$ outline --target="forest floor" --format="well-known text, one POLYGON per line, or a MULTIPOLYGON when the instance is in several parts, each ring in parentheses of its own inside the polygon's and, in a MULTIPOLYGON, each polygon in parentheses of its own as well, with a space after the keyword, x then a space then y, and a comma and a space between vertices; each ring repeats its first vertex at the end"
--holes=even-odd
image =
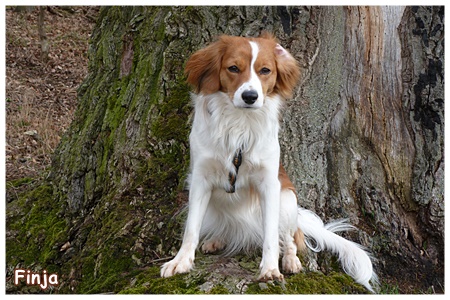
POLYGON ((77 104, 77 88, 87 75, 88 65, 88 43, 99 9, 95 7, 46 7, 44 21, 44 29, 48 40, 49 50, 48 58, 45 63, 41 57, 41 47, 38 26, 39 8, 35 8, 30 11, 16 11, 12 8, 6 8, 6 78, 5 82, 6 90, 6 182, 22 178, 35 178, 50 165, 52 153, 57 146, 61 137, 70 124, 77 104))

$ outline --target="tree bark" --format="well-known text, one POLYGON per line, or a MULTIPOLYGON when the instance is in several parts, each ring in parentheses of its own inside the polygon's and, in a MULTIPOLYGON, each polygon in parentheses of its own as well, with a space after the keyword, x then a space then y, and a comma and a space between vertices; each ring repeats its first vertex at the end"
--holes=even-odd
POLYGON ((39 9, 38 28, 39 36, 41 47, 41 59, 45 64, 48 60, 49 49, 48 40, 45 31, 45 22, 44 24, 45 19, 45 15, 46 7, 44 6, 40 6, 39 9))
POLYGON ((302 83, 299 95, 289 107, 285 115, 286 133, 284 137, 286 148, 284 159, 288 164, 287 169, 294 179, 304 206, 313 209, 325 218, 347 217, 365 231, 358 237, 367 246, 377 252, 376 257, 380 258, 378 267, 384 277, 388 274, 400 282, 405 265, 427 286, 439 286, 442 282, 443 271, 438 261, 443 261, 444 216, 443 169, 443 12, 442 8, 382 7, 350 7, 345 9, 323 8, 318 11, 317 43, 307 80, 302 83), (423 273, 424 268, 432 270, 427 274, 423 273))
MULTIPOLYGON (((256 36, 263 30, 272 31, 300 63, 302 78, 292 100, 287 101, 282 117, 281 159, 297 190, 300 205, 314 211, 326 221, 347 217, 360 230, 346 236, 369 248, 377 261, 375 268, 383 282, 399 286, 401 293, 432 289, 442 293, 444 250, 444 100, 443 7, 258 7, 104 7, 91 39, 89 75, 79 89, 79 104, 75 119, 55 153, 49 182, 52 188, 52 206, 66 223, 58 238, 34 241, 57 247, 38 262, 55 264, 65 282, 58 287, 60 292, 118 292, 130 287, 149 266, 158 265, 178 249, 182 232, 183 206, 187 201, 184 183, 189 163, 189 118, 191 111, 189 91, 183 76, 183 67, 189 56, 221 34, 256 36)), ((33 221, 25 208, 14 210, 15 204, 9 207, 8 223, 33 221)), ((14 254, 7 253, 8 264, 23 262, 24 249, 15 248, 14 254)), ((310 257, 310 266, 317 265, 322 270, 326 269, 324 259, 310 257)), ((25 234, 18 231, 11 238, 25 234)), ((142 291, 152 292, 142 284, 142 291)))

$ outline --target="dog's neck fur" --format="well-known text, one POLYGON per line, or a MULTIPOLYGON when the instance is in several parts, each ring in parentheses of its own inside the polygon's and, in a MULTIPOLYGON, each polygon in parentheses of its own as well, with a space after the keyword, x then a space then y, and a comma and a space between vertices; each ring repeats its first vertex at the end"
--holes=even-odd
POLYGON ((251 155, 254 150, 267 146, 267 141, 275 139, 278 140, 279 122, 279 111, 282 105, 281 99, 277 96, 270 98, 266 98, 263 107, 256 109, 251 109, 235 108, 233 104, 225 93, 220 92, 210 95, 194 95, 195 111, 193 130, 199 130, 202 134, 205 144, 213 145, 215 149, 220 149, 230 157, 231 162, 237 149, 241 149, 243 154, 251 155))

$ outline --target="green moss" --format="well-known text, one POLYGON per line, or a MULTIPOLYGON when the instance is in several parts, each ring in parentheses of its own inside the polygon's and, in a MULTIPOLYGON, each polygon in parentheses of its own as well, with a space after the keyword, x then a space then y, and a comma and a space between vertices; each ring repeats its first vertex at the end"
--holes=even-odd
MULTIPOLYGON (((363 287, 357 284, 347 275, 340 273, 333 273, 326 275, 319 273, 308 272, 290 276, 286 276, 286 283, 260 283, 258 282, 250 283, 244 294, 366 294, 367 292, 363 287)), ((133 287, 128 287, 118 293, 123 294, 205 294, 199 288, 203 280, 192 281, 189 274, 177 275, 167 278, 160 278, 158 267, 153 267, 141 273, 134 280, 133 287)), ((208 291, 207 294, 229 294, 229 290, 219 283, 208 291)))
MULTIPOLYGON (((135 235, 124 229, 133 217, 127 207, 128 199, 122 199, 125 201, 119 203, 115 202, 110 198, 106 197, 102 203, 96 207, 93 213, 94 224, 87 233, 86 240, 84 245, 83 258, 81 258, 78 265, 82 266, 81 272, 83 275, 78 292, 83 293, 119 292, 128 283, 127 279, 130 275, 137 267, 133 261, 132 256, 128 251, 131 247, 135 239, 135 235)), ((132 229, 137 230, 134 226, 132 229)))
POLYGON ((197 294, 202 293, 198 287, 201 284, 199 280, 192 280, 194 281, 185 280, 190 276, 187 274, 181 275, 177 275, 167 278, 160 278, 160 267, 152 267, 142 272, 136 277, 132 287, 122 290, 119 294, 197 294))
POLYGON ((65 220, 61 217, 58 205, 55 205, 55 201, 53 197, 53 190, 50 185, 44 184, 19 197, 20 198, 7 205, 7 224, 8 228, 16 233, 16 238, 6 240, 6 250, 7 264, 14 266, 20 265, 23 266, 40 265, 46 268, 47 271, 53 272, 59 269, 55 261, 58 257, 60 248, 68 238, 67 235, 68 228, 65 220))
POLYGON ((154 137, 160 140, 165 141, 169 141, 173 139, 187 141, 187 136, 188 138, 190 128, 187 122, 187 118, 189 114, 188 106, 189 100, 189 94, 186 92, 184 95, 180 94, 180 97, 176 99, 177 101, 170 100, 158 109, 162 111, 167 110, 166 114, 161 112, 161 113, 151 125, 151 131, 154 137), (184 106, 180 107, 180 102, 184 106))
POLYGON ((298 274, 285 277, 286 284, 273 283, 269 283, 262 288, 259 283, 255 283, 251 284, 246 292, 248 294, 353 294, 368 293, 362 286, 355 283, 352 278, 345 274, 341 273, 333 272, 327 275, 316 272, 303 272, 298 274))
POLYGON ((228 289, 221 285, 216 285, 218 286, 214 286, 208 293, 209 294, 229 294, 229 293, 228 289))
POLYGON ((27 185, 33 182, 34 180, 33 178, 25 177, 24 178, 20 178, 15 180, 7 181, 6 184, 7 186, 17 188, 24 185, 27 185))
MULTIPOLYGON (((399 290, 399 286, 398 285, 382 284, 380 288, 380 294, 400 294, 399 290)), ((422 294, 425 292, 421 291, 418 291, 418 294, 422 294)))

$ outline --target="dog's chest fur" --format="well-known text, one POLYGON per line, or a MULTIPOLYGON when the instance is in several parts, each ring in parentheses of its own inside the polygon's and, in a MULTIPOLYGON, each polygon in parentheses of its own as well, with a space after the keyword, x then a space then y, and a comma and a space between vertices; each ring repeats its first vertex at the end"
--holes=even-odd
POLYGON ((194 95, 195 111, 193 126, 190 137, 191 151, 191 169, 200 168, 212 183, 214 188, 220 188, 230 191, 230 174, 236 174, 236 167, 233 162, 236 158, 237 151, 241 151, 242 161, 239 167, 235 185, 236 190, 249 186, 251 182, 258 179, 259 170, 266 164, 278 164, 279 154, 278 134, 279 126, 278 112, 282 102, 278 97, 265 99, 264 106, 258 110, 235 108, 224 93, 219 92, 208 96, 194 95))

